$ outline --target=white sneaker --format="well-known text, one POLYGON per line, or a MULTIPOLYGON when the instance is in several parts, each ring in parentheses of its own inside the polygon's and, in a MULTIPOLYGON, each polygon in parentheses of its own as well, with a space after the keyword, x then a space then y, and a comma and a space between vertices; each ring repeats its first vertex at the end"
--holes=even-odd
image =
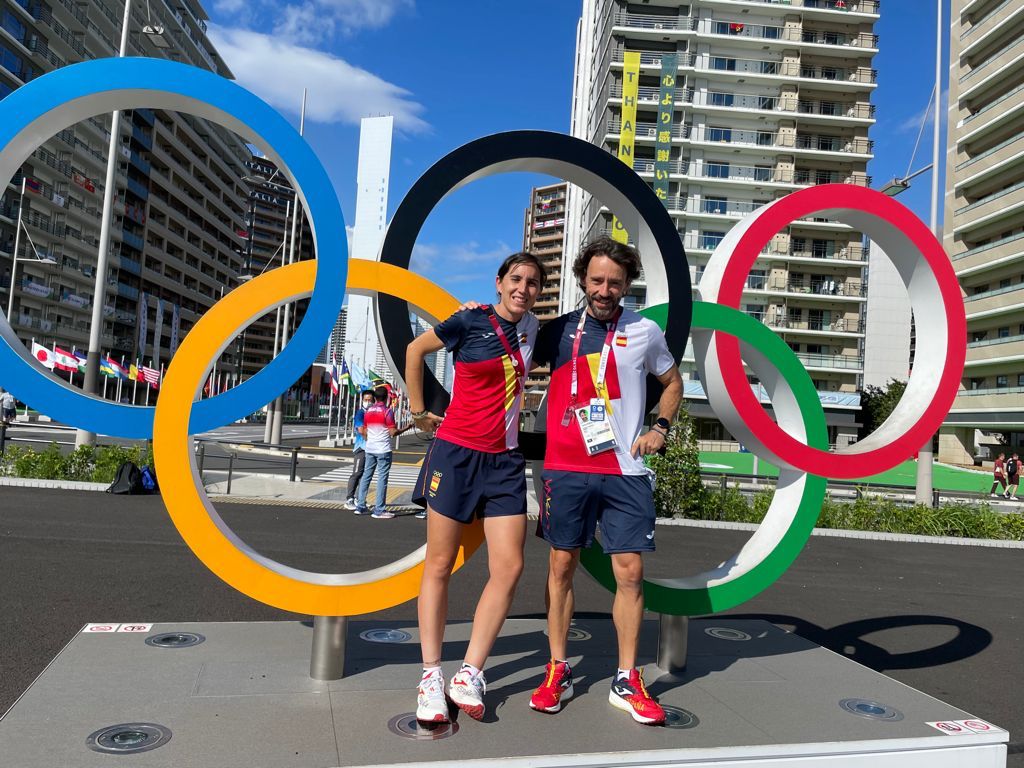
POLYGON ((437 671, 436 673, 425 675, 420 682, 418 689, 416 717, 417 721, 428 723, 449 723, 448 706, 444 691, 444 679, 441 672, 437 671))
POLYGON ((348 498, 344 504, 344 508, 350 510, 356 510, 357 506, 354 498, 348 498))
POLYGON ((472 718, 476 720, 482 720, 485 710, 483 698, 486 692, 486 680, 482 671, 474 676, 467 669, 462 669, 452 678, 449 688, 449 698, 463 711, 472 718))

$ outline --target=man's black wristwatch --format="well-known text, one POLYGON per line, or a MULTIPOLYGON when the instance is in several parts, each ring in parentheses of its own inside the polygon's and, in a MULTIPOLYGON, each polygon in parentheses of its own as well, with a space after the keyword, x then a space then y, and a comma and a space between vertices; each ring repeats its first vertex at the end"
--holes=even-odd
POLYGON ((666 436, 671 428, 671 423, 667 419, 663 418, 659 418, 655 421, 653 426, 658 428, 663 431, 666 436))

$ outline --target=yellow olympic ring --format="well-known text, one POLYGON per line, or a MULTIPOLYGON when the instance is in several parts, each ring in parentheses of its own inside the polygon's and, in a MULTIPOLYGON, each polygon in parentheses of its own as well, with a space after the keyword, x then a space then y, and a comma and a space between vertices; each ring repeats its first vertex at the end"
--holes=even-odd
MULTIPOLYGON (((249 323, 283 303, 310 295, 315 282, 316 262, 308 261, 282 267, 238 287, 208 310, 184 339, 169 366, 155 410, 153 448, 167 510, 180 535, 204 565, 226 583, 255 600, 295 613, 326 616, 349 616, 366 614, 398 605, 418 596, 426 545, 397 561, 362 573, 332 574, 305 571, 280 564, 248 547, 221 519, 206 495, 196 467, 186 415, 190 412, 212 363, 231 340, 249 323)), ((448 317, 458 306, 457 300, 429 281, 405 269, 374 261, 350 260, 347 290, 382 292, 406 300, 437 319, 448 317)), ((484 536, 481 522, 466 526, 453 571, 461 567, 478 548, 484 536)))

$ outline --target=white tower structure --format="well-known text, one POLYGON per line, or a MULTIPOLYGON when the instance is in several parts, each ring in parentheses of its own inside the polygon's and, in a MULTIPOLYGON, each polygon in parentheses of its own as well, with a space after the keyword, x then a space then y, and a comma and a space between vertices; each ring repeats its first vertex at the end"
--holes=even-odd
MULTIPOLYGON (((377 260, 387 224, 387 207, 393 125, 393 116, 362 118, 361 125, 357 175, 357 191, 355 221, 350 243, 352 258, 377 260)), ((349 294, 345 333, 345 352, 347 360, 386 376, 389 372, 380 349, 373 313, 372 299, 349 294)))

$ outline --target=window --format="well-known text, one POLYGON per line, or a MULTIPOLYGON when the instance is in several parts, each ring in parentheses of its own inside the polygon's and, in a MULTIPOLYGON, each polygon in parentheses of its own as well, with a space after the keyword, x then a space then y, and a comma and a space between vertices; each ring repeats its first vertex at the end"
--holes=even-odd
POLYGON ((766 285, 766 270, 762 269, 752 269, 746 281, 746 286, 754 290, 764 290, 766 285))
POLYGON ((971 378, 970 381, 970 390, 979 390, 983 388, 984 382, 984 378, 971 378))
POLYGON ((974 331, 972 335, 972 342, 979 342, 985 340, 987 333, 986 331, 974 331))
POLYGON ((809 310, 808 327, 813 330, 822 330, 827 329, 831 319, 831 312, 827 310, 815 309, 809 310))
POLYGON ((715 70, 728 71, 736 71, 736 59, 732 58, 718 57, 711 57, 711 68, 715 70))
POLYGON ((757 134, 756 143, 760 146, 771 146, 774 142, 774 133, 770 132, 760 131, 757 134))
POLYGON ((813 239, 811 251, 814 258, 826 258, 834 254, 834 250, 835 242, 830 240, 818 239, 813 239))
POLYGON ((764 26, 762 29, 762 37, 766 39, 781 39, 782 29, 783 28, 771 26, 764 26))
POLYGON ((768 166, 754 166, 754 173, 753 177, 755 181, 767 182, 771 180, 772 169, 768 166))
POLYGON ((743 309, 745 313, 761 322, 764 322, 765 309, 765 305, 761 304, 745 304, 743 309))
POLYGON ((710 102, 712 106, 720 106, 729 107, 733 106, 734 100, 734 94, 718 92, 711 92, 710 95, 711 99, 710 102))
POLYGON ((758 109, 771 111, 775 109, 776 100, 774 97, 762 96, 758 98, 758 109))
POLYGON ((713 197, 708 197, 703 200, 703 210, 705 213, 720 214, 725 214, 727 210, 728 202, 727 198, 713 197))
POLYGON ((772 75, 778 74, 779 70, 779 63, 770 61, 761 61, 761 74, 772 75))
POLYGON ((701 234, 701 248, 707 250, 712 250, 717 247, 720 242, 724 239, 725 232, 707 231, 701 234))
POLYGON ((708 127, 708 140, 718 142, 731 142, 731 138, 732 132, 730 128, 708 127))
POLYGON ((729 178, 730 174, 730 164, 727 162, 716 162, 714 163, 708 163, 706 166, 707 177, 712 178, 729 178))
POLYGON ((25 42, 26 29, 23 23, 9 11, 4 11, 3 16, 2 25, 3 29, 10 33, 18 42, 25 42))
POLYGON ((997 329, 997 335, 996 333, 997 338, 1008 338, 1010 334, 1010 330, 1008 326, 1006 327, 1001 327, 997 329))
POLYGON ((1007 375, 998 375, 995 377, 996 381, 996 388, 1008 388, 1008 379, 1007 375))
POLYGON ((1017 377, 1017 387, 1024 387, 1024 374, 1018 374, 1017 377))
POLYGON ((1011 284, 1011 278, 1005 278, 1000 280, 999 284, 999 288, 1008 288, 1011 284))

